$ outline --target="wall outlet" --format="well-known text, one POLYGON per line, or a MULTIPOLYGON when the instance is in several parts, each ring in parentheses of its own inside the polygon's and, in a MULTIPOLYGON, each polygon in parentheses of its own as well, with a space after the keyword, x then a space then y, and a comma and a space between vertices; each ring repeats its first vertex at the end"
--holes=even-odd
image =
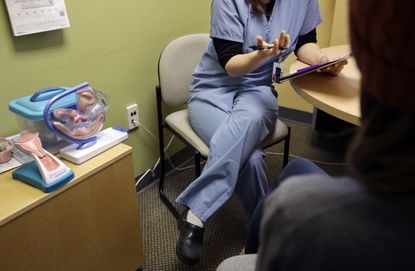
POLYGON ((138 107, 137 103, 126 107, 127 115, 128 129, 130 130, 139 127, 139 118, 138 107))

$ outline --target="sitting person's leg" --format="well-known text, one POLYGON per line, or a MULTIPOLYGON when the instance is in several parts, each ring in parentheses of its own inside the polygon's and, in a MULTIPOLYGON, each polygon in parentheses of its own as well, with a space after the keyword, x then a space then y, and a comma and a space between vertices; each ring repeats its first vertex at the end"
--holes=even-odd
MULTIPOLYGON (((298 175, 315 174, 327 175, 328 174, 311 161, 303 158, 298 158, 291 160, 283 170, 279 176, 272 184, 269 191, 271 192, 278 187, 281 182, 292 176, 298 175)), ((259 246, 259 238, 260 224, 262 216, 263 206, 265 198, 263 198, 256 208, 249 222, 248 229, 248 234, 245 246, 245 253, 250 254, 257 253, 259 246)))
MULTIPOLYGON (((209 153, 207 162, 201 175, 188 186, 177 198, 177 202, 189 208, 188 214, 192 215, 203 224, 207 220, 229 199, 235 190, 241 168, 253 156, 263 158, 254 153, 260 143, 267 135, 272 128, 277 118, 276 99, 268 88, 258 90, 218 93, 217 100, 212 100, 212 91, 206 99, 201 92, 200 97, 194 98, 189 102, 189 110, 190 120, 194 129, 209 146, 209 153)), ((196 249, 190 249, 190 247, 200 247, 202 238, 195 242, 188 240, 193 235, 190 229, 191 227, 181 227, 181 233, 177 247, 177 254, 184 262, 194 263, 202 254, 196 255, 184 251, 199 251, 196 249)), ((248 198, 246 202, 250 213, 264 195, 266 191, 262 191, 260 197, 254 196, 252 202, 248 198)), ((261 178, 259 182, 263 183, 264 171, 259 167, 249 167, 255 169, 261 178)), ((192 224, 197 225, 183 216, 184 225, 192 224)), ((258 184, 259 190, 267 189, 258 184)), ((251 172, 249 176, 254 176, 256 172, 251 172)))
POLYGON ((235 194, 237 195, 240 200, 245 212, 247 222, 249 221, 257 206, 265 196, 268 191, 268 185, 266 173, 266 165, 264 160, 265 152, 261 149, 256 149, 244 164, 239 172, 239 174, 235 190, 235 194))

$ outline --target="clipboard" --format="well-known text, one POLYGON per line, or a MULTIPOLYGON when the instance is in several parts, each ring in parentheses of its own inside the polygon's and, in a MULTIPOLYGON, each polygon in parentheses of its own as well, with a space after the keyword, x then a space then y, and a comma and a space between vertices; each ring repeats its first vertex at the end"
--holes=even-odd
POLYGON ((349 53, 337 59, 323 64, 319 64, 313 65, 303 68, 300 69, 295 72, 289 74, 278 76, 276 76, 275 81, 275 82, 279 84, 291 79, 305 75, 328 67, 333 66, 338 63, 346 60, 351 57, 351 53, 349 53))

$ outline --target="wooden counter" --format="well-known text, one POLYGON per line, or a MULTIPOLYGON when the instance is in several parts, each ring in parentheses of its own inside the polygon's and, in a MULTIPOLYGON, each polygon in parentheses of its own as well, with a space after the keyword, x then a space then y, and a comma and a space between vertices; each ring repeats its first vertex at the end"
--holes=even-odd
POLYGON ((0 270, 5 271, 34 270, 44 271, 87 270, 136 270, 143 267, 144 263, 142 240, 139 222, 139 211, 134 184, 132 150, 130 146, 119 144, 96 157, 80 165, 75 165, 69 162, 64 162, 74 170, 75 178, 63 187, 51 193, 45 193, 24 183, 11 179, 11 170, 0 175, 0 270))

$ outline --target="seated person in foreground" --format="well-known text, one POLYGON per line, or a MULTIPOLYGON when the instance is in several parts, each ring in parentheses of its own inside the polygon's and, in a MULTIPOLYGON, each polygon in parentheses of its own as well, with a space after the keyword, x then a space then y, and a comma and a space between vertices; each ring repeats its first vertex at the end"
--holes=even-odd
MULTIPOLYGON (((350 176, 335 178, 322 174, 295 176, 287 179, 266 198, 261 229, 261 241, 258 254, 239 256, 227 259, 219 266, 218 270, 231 270, 243 260, 243 265, 238 270, 388 270, 414 270, 415 233, 413 233, 415 226, 415 135, 415 94, 413 86, 415 56, 412 51, 415 46, 415 33, 410 29, 415 2, 408 0, 396 1, 390 0, 378 1, 370 0, 366 1, 350 0, 350 18, 352 50, 362 74, 362 94, 361 98, 362 126, 349 151, 350 176)), ((303 160, 300 164, 311 165, 303 160)), ((287 168, 292 167, 293 160, 287 168)))

